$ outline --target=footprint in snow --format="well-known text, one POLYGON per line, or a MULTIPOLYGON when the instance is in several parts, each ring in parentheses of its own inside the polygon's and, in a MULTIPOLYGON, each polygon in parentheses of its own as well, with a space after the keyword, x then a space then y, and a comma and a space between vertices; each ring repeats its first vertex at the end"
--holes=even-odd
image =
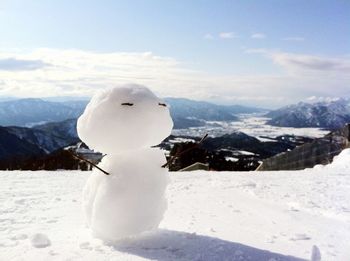
POLYGON ((25 203, 26 199, 18 199, 20 200, 15 200, 15 202, 13 203, 21 205, 25 203))
POLYGON ((291 238, 289 239, 292 241, 306 240, 310 240, 312 238, 306 234, 296 234, 291 238))
POLYGON ((288 205, 288 210, 294 212, 298 212, 300 211, 300 207, 299 203, 295 202, 289 202, 288 205))
POLYGON ((51 245, 51 242, 47 235, 40 233, 36 233, 38 234, 34 234, 31 238, 31 243, 33 247, 38 248, 43 248, 47 247, 51 245))
POLYGON ((19 240, 24 240, 28 238, 29 237, 25 234, 18 234, 14 236, 9 239, 16 241, 19 240))
POLYGON ((80 244, 80 248, 82 249, 91 250, 93 249, 89 242, 84 242, 80 244))
POLYGON ((256 188, 257 186, 257 184, 256 183, 251 181, 246 181, 248 182, 245 182, 240 185, 241 187, 256 188))

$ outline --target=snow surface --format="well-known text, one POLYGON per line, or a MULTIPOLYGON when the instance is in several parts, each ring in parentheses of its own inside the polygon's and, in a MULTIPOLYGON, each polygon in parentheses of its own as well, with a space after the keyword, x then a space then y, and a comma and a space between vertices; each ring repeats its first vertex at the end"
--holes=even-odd
POLYGON ((250 260, 254 261, 305 260, 348 261, 350 256, 350 168, 344 167, 349 161, 350 153, 348 149, 336 158, 333 165, 300 171, 266 172, 207 172, 203 171, 171 173, 171 182, 167 194, 169 205, 159 230, 146 233, 140 236, 123 240, 113 244, 105 244, 101 240, 93 238, 84 224, 84 216, 81 207, 81 191, 90 173, 77 171, 37 172, 0 172, 0 260, 166 260, 250 260), (35 234, 43 234, 51 241, 51 245, 41 248, 34 247, 31 240, 35 234))
POLYGON ((267 122, 270 118, 265 117, 260 114, 243 114, 239 116, 239 121, 227 121, 221 122, 217 121, 213 122, 207 122, 206 126, 200 127, 193 127, 186 129, 174 129, 172 132, 173 135, 179 135, 177 136, 186 135, 196 137, 201 137, 208 133, 212 137, 218 137, 228 133, 238 131, 257 138, 261 141, 271 141, 270 138, 274 138, 278 136, 285 135, 292 135, 308 137, 313 138, 319 138, 329 133, 329 131, 318 128, 304 128, 282 127, 278 127, 267 124, 267 122))

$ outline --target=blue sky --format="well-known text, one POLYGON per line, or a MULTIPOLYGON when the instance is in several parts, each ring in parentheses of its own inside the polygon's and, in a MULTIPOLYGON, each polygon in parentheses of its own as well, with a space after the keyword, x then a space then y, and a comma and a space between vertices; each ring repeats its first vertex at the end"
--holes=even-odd
POLYGON ((278 106, 311 97, 345 96, 350 92, 349 80, 350 64, 350 1, 331 0, 327 1, 286 0, 198 1, 82 1, 6 0, 0 2, 0 95, 31 96, 48 96, 47 87, 53 95, 65 94, 70 95, 91 95, 97 89, 126 82, 134 82, 148 85, 162 96, 182 96, 224 103, 254 104, 264 106, 278 106), (79 70, 82 60, 98 68, 97 72, 85 67, 79 70), (95 84, 85 86, 89 72, 95 84), (76 79, 72 73, 67 79, 65 72, 76 68, 76 79), (41 68, 26 66, 31 60, 35 65, 42 64, 41 68), (107 54, 113 54, 118 57, 111 61, 107 54), (267 92, 274 93, 269 101, 267 92), (150 60, 142 67, 145 57, 150 60), (139 78, 153 78, 147 81, 139 78), (121 72, 117 64, 124 68, 121 72), (101 73, 102 63, 105 71, 101 73), (61 68, 68 64, 66 70, 61 68), (45 74, 47 79, 45 88, 45 74))

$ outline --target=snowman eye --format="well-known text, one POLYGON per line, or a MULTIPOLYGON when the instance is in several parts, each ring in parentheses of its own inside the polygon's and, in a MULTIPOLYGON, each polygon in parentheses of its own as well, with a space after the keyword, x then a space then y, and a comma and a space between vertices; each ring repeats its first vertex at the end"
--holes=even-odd
POLYGON ((159 106, 167 107, 168 106, 164 103, 158 103, 159 106))
POLYGON ((128 106, 133 106, 135 104, 131 103, 127 102, 128 103, 121 103, 121 105, 128 106))

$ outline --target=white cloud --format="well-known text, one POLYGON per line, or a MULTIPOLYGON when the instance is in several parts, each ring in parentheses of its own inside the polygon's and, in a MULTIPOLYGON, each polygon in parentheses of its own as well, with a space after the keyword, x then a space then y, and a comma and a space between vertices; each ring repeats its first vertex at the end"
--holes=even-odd
POLYGON ((343 58, 325 57, 310 55, 299 54, 278 52, 271 54, 273 62, 283 67, 292 72, 316 72, 316 71, 327 74, 334 73, 339 74, 346 73, 350 75, 350 59, 343 58))
POLYGON ((40 61, 44 64, 50 64, 33 70, 24 70, 18 71, 0 70, 0 96, 42 97, 47 96, 88 96, 94 94, 98 90, 125 83, 134 83, 146 85, 161 96, 185 97, 200 100, 207 100, 229 104, 235 103, 265 107, 275 107, 298 101, 311 96, 329 97, 350 95, 349 61, 344 58, 329 58, 287 53, 265 50, 246 50, 250 53, 257 53, 266 57, 277 66, 286 70, 267 75, 258 73, 242 75, 223 74, 219 75, 211 72, 190 70, 186 65, 171 57, 161 57, 149 52, 141 53, 128 53, 122 52, 102 53, 74 50, 38 49, 30 52, 0 53, 0 60, 10 58, 20 60, 40 61))
POLYGON ((305 38, 297 36, 291 36, 293 37, 288 37, 282 38, 282 40, 287 41, 293 41, 298 42, 305 41, 305 38))
POLYGON ((40 60, 22 60, 9 57, 11 58, 4 58, 0 59, 0 70, 11 71, 21 71, 36 70, 50 65, 40 60))
POLYGON ((265 39, 266 37, 266 35, 262 33, 255 33, 251 35, 251 38, 256 39, 265 39))
POLYGON ((249 49, 245 51, 248 53, 256 53, 261 54, 269 58, 276 64, 282 67, 291 72, 297 71, 298 73, 303 72, 318 71, 322 71, 324 73, 350 74, 350 59, 347 57, 330 57, 320 56, 301 54, 290 53, 278 51, 262 49, 249 49))
POLYGON ((298 71, 321 71, 324 73, 333 73, 331 72, 340 73, 350 73, 350 60, 344 58, 322 57, 318 56, 304 55, 289 53, 285 53, 279 52, 281 53, 275 53, 271 56, 274 62, 275 63, 289 70, 293 71, 297 70, 298 71))
POLYGON ((28 53, 0 53, 0 61, 5 57, 10 57, 14 60, 39 60, 46 64, 50 64, 50 66, 43 67, 36 70, 28 71, 24 70, 20 71, 0 70, 0 79, 4 82, 0 90, 0 95, 5 93, 13 95, 28 96, 44 96, 61 95, 63 91, 68 95, 91 95, 98 89, 106 88, 118 84, 136 82, 153 86, 169 86, 180 74, 179 82, 186 80, 188 74, 194 72, 182 69, 179 63, 175 59, 166 57, 160 57, 150 53, 98 53, 74 50, 38 49, 28 53))
POLYGON ((290 53, 278 51, 262 49, 254 49, 252 50, 246 50, 247 53, 259 54, 264 56, 272 61, 275 65, 284 70, 280 74, 280 78, 270 81, 274 84, 279 82, 281 91, 282 89, 285 93, 279 96, 288 97, 289 102, 291 101, 304 100, 308 97, 312 96, 327 97, 350 97, 350 60, 348 56, 336 57, 329 57, 290 53))
POLYGON ((210 40, 214 39, 214 36, 212 34, 208 33, 204 35, 204 39, 210 40))
POLYGON ((220 34, 219 32, 219 37, 223 39, 228 39, 237 38, 238 36, 233 32, 221 32, 220 34))

